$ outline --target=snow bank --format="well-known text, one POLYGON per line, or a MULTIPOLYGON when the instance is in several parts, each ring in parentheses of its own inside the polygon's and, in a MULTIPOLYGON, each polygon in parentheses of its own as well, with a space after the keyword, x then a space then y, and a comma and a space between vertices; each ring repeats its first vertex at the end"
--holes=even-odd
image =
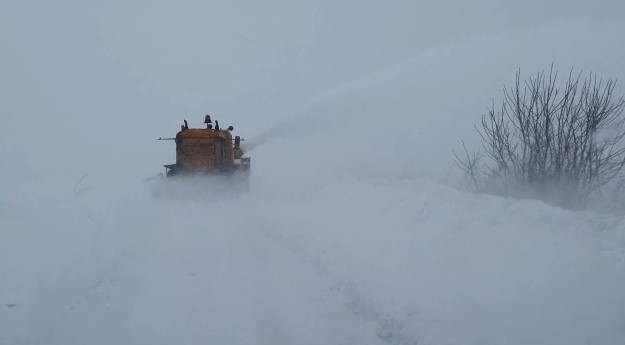
POLYGON ((418 339, 420 344, 457 344, 461 343, 504 344, 546 343, 553 344, 613 344, 625 339, 622 311, 625 305, 622 292, 625 286, 625 220, 618 218, 589 214, 577 214, 550 207, 536 201, 521 201, 460 192, 422 180, 389 181, 385 178, 333 185, 295 203, 263 203, 267 233, 330 278, 331 283, 354 312, 383 324, 390 321, 393 326, 384 326, 397 339, 418 339))

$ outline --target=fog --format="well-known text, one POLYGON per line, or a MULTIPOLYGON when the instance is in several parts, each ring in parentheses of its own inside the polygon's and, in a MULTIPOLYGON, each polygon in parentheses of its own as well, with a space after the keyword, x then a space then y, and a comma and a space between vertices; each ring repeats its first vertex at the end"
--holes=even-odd
POLYGON ((450 152, 464 140, 471 149, 480 146, 474 125, 520 69, 523 77, 554 66, 564 74, 572 68, 622 80, 624 76, 625 3, 617 1, 472 1, 419 2, 411 1, 309 1, 151 2, 138 0, 122 2, 61 1, 53 2, 0 1, 0 157, 4 168, 0 174, 0 344, 160 343, 363 344, 617 344, 625 341, 624 292, 625 224, 621 218, 592 212, 571 213, 539 202, 470 194, 450 152), (147 179, 175 160, 173 143, 154 139, 174 136, 184 118, 193 127, 201 127, 204 113, 235 129, 252 159, 251 192, 199 201, 153 199, 147 179))
POLYGON ((547 4, 537 1, 505 4, 495 1, 426 3, 404 2, 301 2, 229 2, 225 4, 190 1, 175 5, 165 2, 113 2, 102 4, 69 1, 30 3, 2 1, 2 17, 2 106, 2 152, 6 162, 20 160, 18 166, 32 174, 39 174, 41 164, 63 172, 59 175, 93 173, 109 168, 124 157, 126 163, 147 170, 167 157, 164 149, 146 139, 171 134, 183 118, 200 118, 206 112, 230 121, 248 137, 307 108, 310 102, 356 82, 367 93, 375 86, 389 93, 398 90, 412 97, 408 103, 380 97, 386 107, 375 115, 382 117, 405 114, 441 116, 450 112, 432 113, 431 96, 466 110, 469 117, 484 109, 517 67, 527 68, 528 74, 547 67, 553 61, 563 68, 591 68, 598 73, 618 77, 622 70, 615 70, 621 57, 619 24, 620 1, 602 2, 579 1, 547 4), (391 77, 365 85, 357 81, 411 59, 425 59, 421 64, 415 62, 416 71, 400 72, 400 78, 418 88, 402 90, 391 77), (10 152, 14 142, 27 135, 46 146, 28 149, 28 159, 10 152), (455 45, 460 47, 441 56, 437 51, 455 45), (467 98, 478 105, 475 110, 464 104, 467 98), (460 82, 472 90, 453 88, 460 82))

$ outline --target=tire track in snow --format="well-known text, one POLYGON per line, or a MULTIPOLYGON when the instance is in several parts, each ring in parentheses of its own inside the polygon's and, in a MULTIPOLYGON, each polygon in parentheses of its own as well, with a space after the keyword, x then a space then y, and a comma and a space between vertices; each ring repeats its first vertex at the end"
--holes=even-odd
POLYGON ((335 276, 324 261, 322 253, 313 253, 307 249, 304 243, 292 237, 288 237, 277 231, 269 230, 279 228, 266 219, 257 221, 255 226, 268 238, 291 253, 301 261, 312 267, 320 279, 324 280, 330 292, 343 302, 345 306, 351 313, 367 322, 374 322, 377 327, 376 337, 391 345, 418 345, 419 339, 408 331, 405 323, 398 317, 389 312, 385 312, 382 307, 376 304, 363 290, 358 288, 358 284, 352 280, 335 276))

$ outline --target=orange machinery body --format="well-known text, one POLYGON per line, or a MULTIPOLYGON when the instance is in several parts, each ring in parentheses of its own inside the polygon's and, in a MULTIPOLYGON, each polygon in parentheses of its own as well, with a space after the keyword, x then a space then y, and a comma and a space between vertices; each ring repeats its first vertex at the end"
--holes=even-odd
POLYGON ((176 164, 165 165, 167 171, 167 176, 203 174, 217 174, 228 173, 240 170, 249 170, 250 162, 249 158, 243 157, 243 152, 238 144, 234 145, 231 131, 222 129, 218 130, 212 129, 183 128, 175 137, 176 149, 176 164))

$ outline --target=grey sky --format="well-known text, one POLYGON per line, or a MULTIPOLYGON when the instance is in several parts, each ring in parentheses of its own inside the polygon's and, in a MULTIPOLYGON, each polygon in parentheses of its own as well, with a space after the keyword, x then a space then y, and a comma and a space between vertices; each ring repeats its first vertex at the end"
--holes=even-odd
MULTIPOLYGON (((200 116, 206 112, 222 114, 249 131, 288 116, 308 100, 341 84, 412 57, 442 44, 470 40, 481 36, 511 32, 577 18, 599 23, 619 18, 625 6, 622 1, 447 1, 443 2, 407 1, 198 1, 171 2, 165 1, 44 1, 30 2, 3 0, 0 4, 0 91, 3 96, 0 108, 1 153, 5 161, 14 157, 16 149, 11 143, 27 134, 44 151, 65 152, 65 156, 39 152, 48 163, 89 161, 96 151, 102 161, 115 162, 120 147, 108 142, 121 140, 120 145, 129 145, 128 136, 138 136, 135 140, 170 134, 182 117, 200 116)), ((36 170, 37 163, 25 162, 26 166, 36 170)))

